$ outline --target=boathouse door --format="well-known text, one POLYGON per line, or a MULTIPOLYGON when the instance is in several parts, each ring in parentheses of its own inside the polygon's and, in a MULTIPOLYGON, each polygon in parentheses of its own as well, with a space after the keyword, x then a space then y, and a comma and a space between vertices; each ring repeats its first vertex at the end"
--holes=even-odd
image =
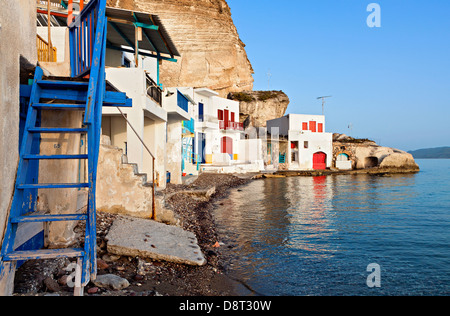
POLYGON ((322 152, 318 152, 313 155, 313 169, 316 170, 325 170, 326 168, 326 160, 327 156, 326 154, 322 152))
POLYGON ((231 159, 233 159, 233 139, 229 137, 223 137, 221 143, 221 151, 222 153, 226 153, 230 155, 231 159))

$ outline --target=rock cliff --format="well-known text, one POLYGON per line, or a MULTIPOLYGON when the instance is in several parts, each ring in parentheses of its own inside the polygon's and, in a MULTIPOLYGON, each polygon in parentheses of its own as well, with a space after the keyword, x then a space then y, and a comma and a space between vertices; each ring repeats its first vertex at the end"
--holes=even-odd
POLYGON ((232 20, 230 8, 225 0, 108 0, 108 6, 151 13, 160 16, 173 41, 182 55, 177 63, 163 62, 161 69, 161 80, 165 86, 185 86, 199 88, 206 87, 219 92, 222 97, 226 97, 229 92, 233 92, 253 89, 253 69, 245 50, 245 45, 240 39, 236 28, 232 20))
POLYGON ((247 91, 243 92, 229 93, 228 98, 240 102, 240 120, 244 125, 246 127, 265 127, 267 120, 275 119, 284 116, 290 101, 287 95, 281 91, 247 91))

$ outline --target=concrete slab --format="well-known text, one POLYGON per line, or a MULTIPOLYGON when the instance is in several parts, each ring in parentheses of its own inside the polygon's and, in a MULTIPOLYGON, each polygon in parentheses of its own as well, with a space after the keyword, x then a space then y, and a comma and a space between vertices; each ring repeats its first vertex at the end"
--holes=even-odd
POLYGON ((108 244, 108 252, 113 254, 153 259, 159 261, 167 261, 177 263, 199 266, 206 264, 206 260, 198 244, 197 239, 193 233, 185 231, 179 227, 162 224, 154 221, 130 217, 120 216, 114 222, 107 236, 108 244))

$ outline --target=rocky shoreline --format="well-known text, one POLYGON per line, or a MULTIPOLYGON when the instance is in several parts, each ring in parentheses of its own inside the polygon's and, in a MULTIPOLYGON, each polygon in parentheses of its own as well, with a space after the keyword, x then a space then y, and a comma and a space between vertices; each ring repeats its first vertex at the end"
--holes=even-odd
MULTIPOLYGON (((118 215, 103 213, 98 213, 97 221, 98 239, 98 275, 114 275, 127 280, 129 285, 122 289, 114 289, 96 284, 91 282, 85 289, 85 295, 94 296, 225 296, 234 295, 234 288, 235 282, 227 277, 225 273, 224 262, 221 251, 221 247, 225 247, 220 241, 212 214, 215 202, 226 197, 230 189, 246 184, 251 180, 240 178, 232 175, 202 174, 196 181, 189 185, 169 185, 164 193, 168 198, 166 202, 180 220, 184 229, 194 233, 197 237, 199 245, 207 260, 207 264, 201 267, 165 262, 156 262, 146 259, 112 255, 107 252, 107 242, 105 238, 111 226, 118 215), (203 198, 187 193, 196 190, 207 190, 215 186, 214 194, 207 198, 203 198)), ((66 296, 73 296, 73 289, 66 285, 70 275, 65 269, 70 263, 68 259, 59 259, 55 260, 29 261, 18 269, 15 280, 15 296, 43 296, 47 295, 66 296)), ((82 230, 79 226, 77 233, 82 234, 82 230)))
MULTIPOLYGON (((127 281, 126 288, 118 289, 91 283, 85 289, 85 295, 100 296, 225 296, 236 295, 235 289, 238 283, 227 276, 225 269, 226 259, 221 250, 228 245, 222 244, 213 216, 214 206, 222 199, 226 198, 231 188, 237 188, 256 179, 279 177, 306 176, 322 176, 346 174, 367 174, 375 176, 388 176, 398 173, 414 173, 420 171, 415 169, 400 169, 370 168, 372 169, 343 171, 333 170, 311 171, 281 171, 274 173, 262 173, 240 177, 222 174, 201 174, 191 185, 169 185, 163 193, 166 197, 166 203, 180 220, 182 228, 195 234, 199 245, 207 261, 205 266, 191 266, 166 262, 157 262, 143 258, 112 255, 107 250, 107 242, 105 238, 118 215, 99 212, 97 220, 98 238, 98 275, 112 275, 117 276, 127 281), (208 192, 203 195, 192 194, 192 192, 208 192)), ((69 296, 73 295, 73 290, 66 285, 70 273, 64 270, 70 263, 68 259, 58 259, 56 260, 29 261, 19 268, 15 280, 15 295, 20 296, 48 295, 69 296)), ((82 241, 83 230, 78 226, 77 231, 82 241)))

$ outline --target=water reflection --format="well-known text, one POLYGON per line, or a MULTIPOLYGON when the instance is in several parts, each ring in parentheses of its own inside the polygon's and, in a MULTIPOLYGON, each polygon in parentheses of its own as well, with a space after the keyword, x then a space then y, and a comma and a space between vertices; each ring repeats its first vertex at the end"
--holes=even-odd
POLYGON ((442 264, 450 262, 448 245, 450 228, 448 210, 450 206, 448 196, 441 199, 448 206, 437 205, 436 192, 448 192, 448 186, 442 187, 450 177, 438 187, 426 178, 428 174, 379 177, 366 175, 344 176, 276 178, 254 181, 244 187, 234 191, 216 210, 215 215, 223 241, 231 247, 227 253, 232 257, 230 268, 233 274, 261 293, 268 295, 329 295, 372 294, 365 285, 367 264, 377 262, 384 268, 385 282, 379 293, 403 293, 411 288, 398 287, 407 279, 415 281, 428 291, 433 291, 439 284, 441 289, 448 289, 449 264, 442 264), (446 270, 441 274, 429 273, 430 267, 446 270))

